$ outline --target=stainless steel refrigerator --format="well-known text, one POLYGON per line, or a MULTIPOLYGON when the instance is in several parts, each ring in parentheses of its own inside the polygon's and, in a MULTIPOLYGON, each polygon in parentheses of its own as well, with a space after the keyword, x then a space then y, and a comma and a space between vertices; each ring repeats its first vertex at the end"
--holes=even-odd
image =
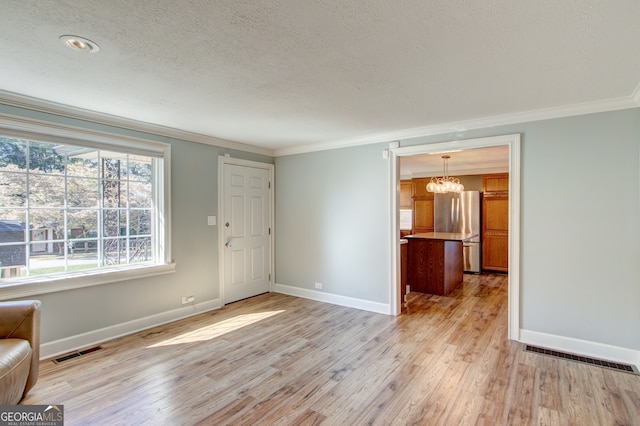
POLYGON ((477 234, 478 236, 467 242, 463 242, 464 268, 465 272, 481 273, 481 264, 480 260, 481 252, 481 195, 479 191, 463 191, 462 193, 456 194, 452 193, 442 194, 435 194, 434 203, 434 228, 435 232, 442 232, 465 233, 477 234))

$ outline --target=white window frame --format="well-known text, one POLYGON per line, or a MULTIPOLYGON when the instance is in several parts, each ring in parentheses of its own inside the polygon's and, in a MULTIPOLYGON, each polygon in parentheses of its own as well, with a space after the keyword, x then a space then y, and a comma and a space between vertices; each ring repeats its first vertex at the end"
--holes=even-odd
POLYGON ((115 267, 70 272, 62 274, 34 276, 4 279, 0 280, 0 300, 30 297, 36 295, 81 288, 175 272, 175 265, 172 260, 171 245, 171 145, 164 143, 85 128, 35 120, 27 118, 0 114, 0 134, 23 139, 84 146, 99 149, 147 155, 162 159, 162 162, 155 162, 154 176, 162 174, 162 178, 155 180, 153 187, 156 203, 154 248, 158 254, 154 264, 132 264, 115 267))

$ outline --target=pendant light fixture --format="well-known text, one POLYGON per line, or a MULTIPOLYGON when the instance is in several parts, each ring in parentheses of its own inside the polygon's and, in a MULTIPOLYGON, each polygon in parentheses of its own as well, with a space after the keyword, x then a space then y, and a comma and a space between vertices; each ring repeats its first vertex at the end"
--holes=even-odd
POLYGON ((442 194, 451 192, 452 193, 459 193, 464 191, 464 187, 460 182, 458 178, 450 177, 448 175, 448 161, 451 157, 448 155, 444 155, 440 158, 442 158, 444 162, 444 176, 440 177, 432 177, 430 181, 426 187, 427 191, 442 194))

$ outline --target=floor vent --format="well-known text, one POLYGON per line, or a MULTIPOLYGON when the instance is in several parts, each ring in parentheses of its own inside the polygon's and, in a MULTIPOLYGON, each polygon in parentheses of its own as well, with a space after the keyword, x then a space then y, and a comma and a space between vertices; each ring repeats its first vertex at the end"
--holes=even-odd
POLYGON ((547 349, 529 345, 526 345, 524 350, 527 352, 531 352, 555 357, 598 366, 618 371, 639 375, 640 373, 636 367, 632 365, 624 364, 603 360, 562 352, 547 349))
POLYGON ((103 348, 100 346, 96 346, 91 348, 80 351, 73 352, 55 359, 52 361, 57 364, 77 357, 97 351, 103 348))

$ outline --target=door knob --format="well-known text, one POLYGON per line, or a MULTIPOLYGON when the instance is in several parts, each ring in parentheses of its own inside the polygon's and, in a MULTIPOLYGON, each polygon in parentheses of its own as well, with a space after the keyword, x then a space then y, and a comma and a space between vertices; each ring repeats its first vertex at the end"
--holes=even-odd
POLYGON ((229 239, 225 244, 226 247, 229 248, 231 247, 231 239, 229 239))

